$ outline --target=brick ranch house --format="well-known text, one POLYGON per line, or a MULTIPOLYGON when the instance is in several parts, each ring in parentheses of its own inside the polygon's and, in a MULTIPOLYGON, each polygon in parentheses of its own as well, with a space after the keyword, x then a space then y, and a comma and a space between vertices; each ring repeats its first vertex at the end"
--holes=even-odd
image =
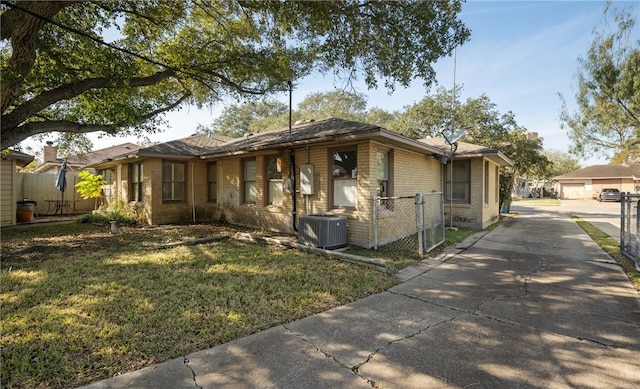
MULTIPOLYGON (((446 179, 448 167, 440 162, 439 156, 447 153, 448 147, 433 140, 417 141, 374 125, 334 118, 310 121, 285 129, 260 133, 239 138, 197 135, 145 148, 91 165, 99 172, 109 171, 113 174, 115 199, 136 203, 141 208, 148 223, 156 224, 223 219, 232 223, 287 233, 295 233, 297 219, 304 214, 340 215, 347 217, 347 243, 369 248, 373 246, 373 196, 413 196, 417 193, 445 190, 445 213, 450 211, 449 187, 453 187, 453 214, 454 224, 484 228, 499 219, 498 186, 500 166, 508 166, 512 163, 497 150, 461 143, 454 157, 453 183, 446 179)), ((397 218, 399 225, 408 222, 397 218)))
POLYGON ((621 192, 640 193, 640 163, 635 164, 619 165, 610 164, 608 165, 593 165, 559 176, 553 178, 554 184, 554 188, 557 192, 560 199, 587 199, 596 198, 598 193, 605 188, 616 188, 621 192))

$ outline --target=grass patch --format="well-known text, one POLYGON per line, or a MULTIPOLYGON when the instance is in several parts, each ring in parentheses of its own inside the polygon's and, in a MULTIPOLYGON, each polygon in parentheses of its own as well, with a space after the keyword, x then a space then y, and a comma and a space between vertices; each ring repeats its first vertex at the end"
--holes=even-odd
MULTIPOLYGON (((418 246, 417 237, 409 237, 385 246, 381 246, 377 250, 351 246, 345 251, 346 253, 368 257, 384 259, 389 264, 389 268, 398 270, 415 264, 421 260, 418 253, 418 246)), ((444 249, 457 243, 482 230, 470 228, 460 228, 456 229, 445 229, 445 242, 423 255, 426 257, 436 257, 440 255, 444 249)), ((484 230, 487 231, 496 227, 500 222, 484 230)))
POLYGON ((637 291, 640 292, 640 273, 636 268, 634 262, 621 253, 619 243, 601 230, 577 216, 570 216, 607 254, 613 258, 624 271, 637 291))
POLYGON ((397 282, 386 274, 367 267, 323 258, 294 250, 224 240, 196 246, 183 246, 162 250, 153 249, 157 244, 215 236, 228 236, 234 232, 222 226, 202 225, 148 227, 122 227, 119 234, 110 234, 107 227, 88 224, 68 224, 63 225, 2 229, 1 300, 2 305, 1 374, 3 388, 52 388, 75 387, 217 345, 280 324, 292 321, 387 289, 397 282))

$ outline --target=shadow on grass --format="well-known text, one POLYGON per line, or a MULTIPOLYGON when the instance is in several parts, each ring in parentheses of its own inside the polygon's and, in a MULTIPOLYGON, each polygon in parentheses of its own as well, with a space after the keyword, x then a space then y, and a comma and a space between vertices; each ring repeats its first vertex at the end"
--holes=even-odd
POLYGON ((383 273, 363 266, 331 260, 289 249, 227 241, 159 250, 153 249, 157 244, 229 234, 226 226, 168 226, 149 228, 122 228, 118 234, 109 234, 104 227, 70 224, 53 228, 40 226, 17 232, 3 233, 1 266, 3 335, 2 342, 2 374, 4 387, 73 387, 210 347, 280 324, 285 323, 388 289, 395 282, 383 273))

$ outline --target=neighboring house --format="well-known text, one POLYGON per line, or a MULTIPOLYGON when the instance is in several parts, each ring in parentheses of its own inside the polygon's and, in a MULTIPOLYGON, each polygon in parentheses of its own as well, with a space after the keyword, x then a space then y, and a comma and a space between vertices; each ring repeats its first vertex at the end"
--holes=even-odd
MULTIPOLYGON (((148 223, 155 224, 222 219, 234 223, 287 233, 295 233, 298 216, 306 214, 340 215, 347 217, 347 243, 371 248, 373 244, 373 196, 413 196, 417 193, 423 193, 453 189, 453 209, 455 223, 483 228, 498 219, 498 166, 509 165, 510 161, 494 150, 461 144, 455 156, 453 183, 442 181, 449 165, 442 165, 438 155, 448 152, 440 145, 431 145, 426 141, 416 141, 374 125, 332 118, 305 122, 294 127, 232 139, 199 135, 139 150, 134 153, 93 164, 96 169, 114 169, 117 199, 137 202, 143 210, 148 223)), ((416 221, 395 217, 399 226, 416 221)), ((393 208, 387 213, 393 218, 393 208)))
POLYGON ((640 164, 631 164, 627 165, 594 165, 559 176, 554 177, 554 185, 560 199, 591 199, 604 188, 616 188, 623 192, 640 193, 640 164))
MULTIPOLYGON (((141 146, 131 143, 125 143, 110 147, 93 151, 82 155, 76 155, 67 157, 67 172, 77 172, 83 170, 84 166, 93 164, 111 157, 138 150, 141 146)), ((43 163, 38 166, 34 169, 34 173, 58 174, 61 166, 65 159, 57 157, 57 150, 49 140, 43 148, 43 163)))
POLYGON ((23 198, 18 198, 17 181, 17 167, 23 167, 33 161, 34 157, 30 155, 14 151, 10 151, 7 155, 3 155, 0 161, 0 226, 16 225, 16 214, 17 202, 23 198))

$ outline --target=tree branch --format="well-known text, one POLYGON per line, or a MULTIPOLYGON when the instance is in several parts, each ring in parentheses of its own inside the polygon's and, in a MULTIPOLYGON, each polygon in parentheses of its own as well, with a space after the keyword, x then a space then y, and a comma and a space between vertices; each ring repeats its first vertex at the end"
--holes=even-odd
POLYGON ((28 2, 24 3, 25 8, 19 8, 14 4, 5 1, 1 3, 11 8, 1 15, 1 39, 11 39, 12 54, 7 64, 9 69, 3 75, 3 81, 0 86, 0 112, 5 112, 21 94, 20 89, 25 76, 31 71, 36 59, 36 47, 38 32, 46 25, 48 20, 65 7, 73 3, 72 1, 43 2, 28 2))
POLYGON ((140 117, 140 121, 145 121, 159 114, 163 113, 172 109, 176 107, 181 104, 181 103, 193 95, 192 94, 191 92, 185 92, 178 100, 171 104, 167 106, 150 112, 140 117))
MULTIPOLYGON (((131 123, 117 123, 104 125, 92 124, 84 124, 63 120, 43 120, 30 122, 6 131, 3 129, 0 135, 0 149, 5 149, 22 141, 28 137, 42 133, 53 132, 81 133, 100 132, 105 132, 109 134, 116 134, 121 127, 131 125, 131 123)), ((137 122, 143 122, 157 115, 173 109, 177 107, 192 95, 188 90, 181 97, 174 102, 168 105, 140 116, 137 122)))
POLYGON ((43 93, 22 104, 8 114, 2 116, 1 127, 3 132, 14 129, 27 119, 33 117, 39 112, 57 102, 63 100, 67 100, 77 96, 91 89, 108 88, 140 87, 153 85, 176 74, 173 70, 169 69, 156 73, 150 76, 127 79, 93 78, 84 80, 71 84, 64 85, 43 93))
MULTIPOLYGON (((200 74, 163 63, 128 49, 121 47, 116 44, 108 43, 101 39, 78 29, 59 23, 47 17, 30 11, 29 9, 23 8, 15 4, 6 4, 13 9, 19 10, 39 20, 43 23, 49 23, 62 29, 84 37, 98 44, 134 57, 157 66, 174 71, 174 72, 183 74, 203 83, 208 79, 204 76, 212 76, 217 78, 224 84, 237 90, 238 92, 243 93, 258 95, 264 94, 265 91, 244 87, 239 83, 235 82, 218 72, 211 70, 201 70, 202 74, 200 74)), ((3 94, 2 111, 3 113, 8 106, 4 108, 4 96, 3 94)), ((34 44, 34 61, 35 59, 35 42, 34 44)), ((73 3, 69 2, 65 6, 73 3)))
POLYGON ((4 149, 12 145, 14 145, 31 136, 42 133, 55 132, 78 133, 88 133, 100 131, 112 134, 117 133, 117 126, 113 125, 104 125, 82 124, 69 121, 60 120, 58 121, 38 121, 27 123, 11 131, 3 131, 0 135, 0 148, 4 149))

